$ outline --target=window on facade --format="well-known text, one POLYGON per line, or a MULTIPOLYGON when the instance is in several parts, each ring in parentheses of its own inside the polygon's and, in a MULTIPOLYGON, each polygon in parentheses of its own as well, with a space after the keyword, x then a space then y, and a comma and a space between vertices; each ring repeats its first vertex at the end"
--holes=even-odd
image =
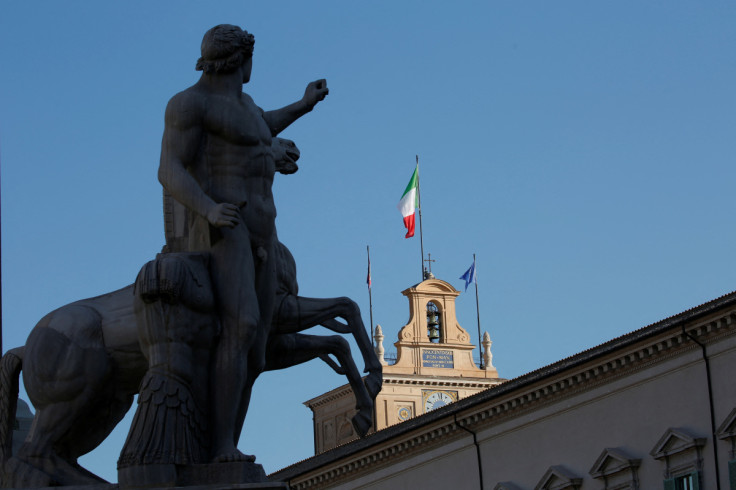
POLYGON ((664 486, 665 490, 700 490, 700 471, 695 471, 687 474, 680 475, 664 481, 664 486))
POLYGON ((439 309, 436 304, 431 301, 427 303, 427 329, 430 342, 437 343, 442 342, 441 335, 442 337, 441 318, 439 309))
POLYGON ((664 481, 664 490, 700 490, 702 478, 701 470, 703 466, 702 459, 702 449, 706 442, 705 438, 697 437, 683 429, 668 428, 650 453, 656 459, 665 463, 664 474, 668 477, 664 481))
POLYGON ((727 442, 730 446, 730 461, 728 462, 729 482, 729 486, 730 490, 736 490, 736 408, 734 408, 722 423, 717 432, 718 438, 727 442))
POLYGON ((679 477, 675 478, 675 490, 694 490, 693 483, 693 475, 686 475, 679 477))

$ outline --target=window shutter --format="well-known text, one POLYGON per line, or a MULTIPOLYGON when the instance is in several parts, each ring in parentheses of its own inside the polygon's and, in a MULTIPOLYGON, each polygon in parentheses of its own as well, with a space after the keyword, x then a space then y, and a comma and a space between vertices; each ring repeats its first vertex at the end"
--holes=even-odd
POLYGON ((693 485, 693 490, 700 490, 701 487, 700 482, 700 471, 695 471, 691 473, 693 485))
POLYGON ((730 490, 736 490, 736 460, 732 460, 728 462, 729 474, 729 484, 730 490))
POLYGON ((676 490, 675 487, 675 481, 672 477, 671 479, 668 479, 664 480, 664 490, 676 490))

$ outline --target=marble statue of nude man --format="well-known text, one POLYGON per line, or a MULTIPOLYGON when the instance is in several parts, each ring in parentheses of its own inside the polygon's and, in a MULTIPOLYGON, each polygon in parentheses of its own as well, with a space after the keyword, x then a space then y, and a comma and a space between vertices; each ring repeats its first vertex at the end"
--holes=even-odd
POLYGON ((265 112, 241 89, 251 78, 254 37, 235 25, 217 25, 205 34, 196 68, 203 72, 197 83, 172 97, 167 106, 158 177, 166 192, 187 208, 188 243, 183 251, 206 251, 211 257, 211 273, 221 325, 211 373, 212 458, 213 462, 252 461, 254 457, 241 454, 236 447, 248 407, 253 383, 265 366, 265 354, 276 288, 276 269, 274 247, 276 209, 273 201, 272 186, 275 170, 271 147, 272 139, 297 119, 308 112, 329 93, 324 79, 309 83, 301 100, 277 110, 265 112))

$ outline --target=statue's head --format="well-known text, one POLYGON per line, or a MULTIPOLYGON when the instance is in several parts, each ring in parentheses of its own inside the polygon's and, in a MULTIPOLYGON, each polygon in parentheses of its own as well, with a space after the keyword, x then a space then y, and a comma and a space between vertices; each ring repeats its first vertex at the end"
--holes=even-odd
POLYGON ((253 56, 254 36, 236 25, 222 24, 212 28, 205 33, 201 46, 201 57, 197 60, 196 70, 210 74, 217 73, 231 73, 253 56))

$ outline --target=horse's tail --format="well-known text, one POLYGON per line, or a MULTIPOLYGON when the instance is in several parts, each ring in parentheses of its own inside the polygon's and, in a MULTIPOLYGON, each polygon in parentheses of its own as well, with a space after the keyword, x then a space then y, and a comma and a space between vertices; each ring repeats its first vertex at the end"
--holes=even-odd
POLYGON ((16 412, 19 389, 19 377, 22 366, 22 362, 24 347, 20 347, 11 350, 5 353, 0 361, 0 468, 12 455, 12 446, 13 432, 16 421, 16 412))

